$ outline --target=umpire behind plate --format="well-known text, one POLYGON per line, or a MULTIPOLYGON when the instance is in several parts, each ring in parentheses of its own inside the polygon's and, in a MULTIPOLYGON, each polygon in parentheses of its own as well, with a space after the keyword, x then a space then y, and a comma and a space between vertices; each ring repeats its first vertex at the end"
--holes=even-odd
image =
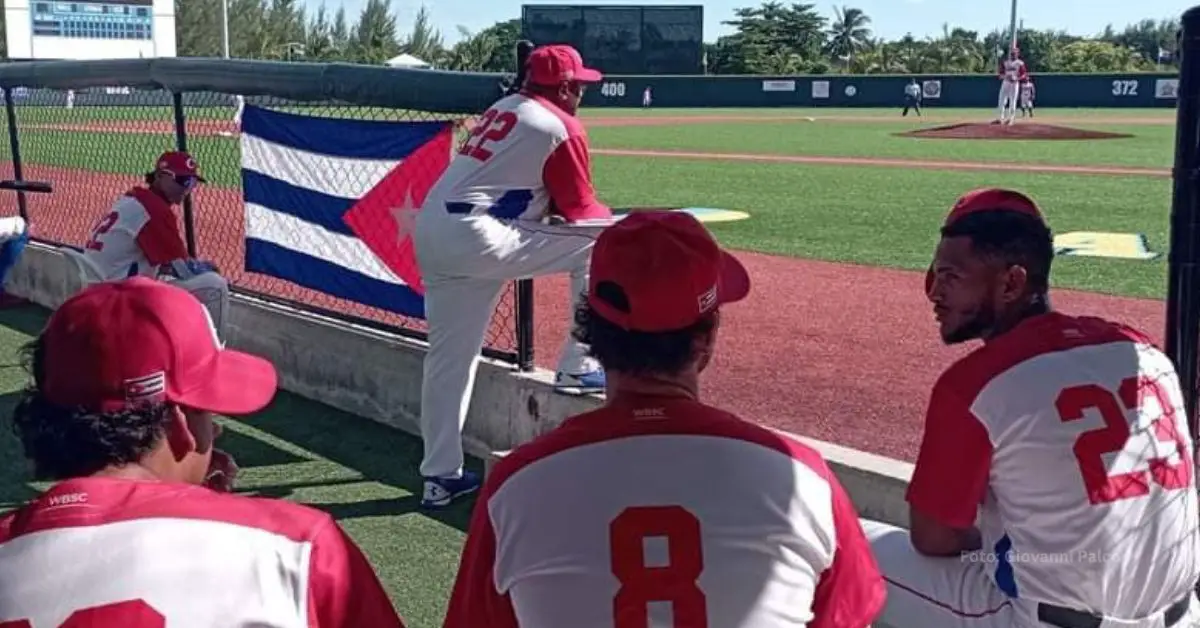
MULTIPOLYGON (((573 303, 586 289, 591 248, 600 228, 570 224, 581 220, 612 218, 612 210, 598 200, 591 180, 588 139, 576 114, 587 84, 601 81, 601 73, 585 66, 579 53, 569 46, 554 45, 532 50, 516 83, 522 89, 501 99, 483 114, 445 172, 429 192, 416 219, 412 237, 425 288, 425 309, 430 347, 424 362, 421 420, 425 456, 419 471, 425 479, 422 506, 439 507, 479 487, 479 477, 463 471, 462 433, 484 337, 504 286, 511 281, 567 272, 573 303), (553 215, 566 224, 547 224, 553 215)), ((563 392, 599 392, 605 389, 604 374, 583 346, 568 335, 558 363, 556 385, 563 392)))

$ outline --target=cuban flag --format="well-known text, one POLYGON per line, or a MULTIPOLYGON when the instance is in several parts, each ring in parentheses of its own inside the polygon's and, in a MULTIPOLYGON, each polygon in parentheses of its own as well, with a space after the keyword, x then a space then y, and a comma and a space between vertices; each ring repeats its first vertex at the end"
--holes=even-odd
POLYGON ((423 290, 411 238, 411 225, 427 193, 449 164, 454 137, 453 121, 403 122, 330 118, 280 112, 247 105, 243 113, 240 143, 242 184, 245 209, 245 270, 283 279, 333 296, 412 317, 424 318, 423 290))

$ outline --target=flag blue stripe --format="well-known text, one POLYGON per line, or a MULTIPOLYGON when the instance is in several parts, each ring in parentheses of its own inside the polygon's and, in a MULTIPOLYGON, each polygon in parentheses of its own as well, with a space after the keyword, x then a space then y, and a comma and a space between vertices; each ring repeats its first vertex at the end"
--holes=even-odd
POLYGON ((271 275, 330 295, 416 318, 424 318, 424 298, 409 287, 377 280, 333 263, 254 238, 247 238, 245 242, 246 250, 245 266, 247 271, 271 275))
POLYGON ((452 123, 445 121, 409 122, 328 118, 285 113, 248 105, 243 112, 241 127, 242 132, 282 146, 325 155, 352 158, 382 160, 402 160, 432 139, 452 123))
POLYGON ((357 237, 343 219, 344 215, 358 200, 333 196, 291 184, 252 170, 242 169, 244 197, 245 202, 259 205, 280 213, 287 214, 312 224, 320 226, 332 232, 352 237, 357 237))

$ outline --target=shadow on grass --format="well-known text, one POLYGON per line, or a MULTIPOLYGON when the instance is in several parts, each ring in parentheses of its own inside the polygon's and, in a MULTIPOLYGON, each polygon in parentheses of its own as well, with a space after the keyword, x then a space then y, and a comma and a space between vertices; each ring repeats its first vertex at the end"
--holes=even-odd
MULTIPOLYGON (((401 515, 417 511, 423 484, 418 469, 422 454, 422 443, 419 438, 389 427, 286 392, 281 391, 269 408, 245 420, 251 426, 359 473, 367 480, 400 488, 411 494, 401 498, 344 504, 312 504, 340 518, 401 515)), ((474 498, 461 500, 442 510, 421 512, 435 520, 463 531, 467 530, 474 498)), ((468 468, 482 473, 482 461, 470 457, 467 462, 468 468)), ((236 443, 225 443, 223 447, 240 460, 236 443)))
POLYGON ((18 507, 27 501, 37 496, 38 492, 29 484, 32 480, 31 469, 25 458, 19 441, 13 433, 12 411, 20 395, 16 392, 0 395, 0 460, 5 461, 0 467, 0 511, 18 507))
POLYGON ((24 335, 32 337, 41 333, 49 317, 49 311, 35 304, 29 303, 0 310, 0 326, 7 327, 24 335))

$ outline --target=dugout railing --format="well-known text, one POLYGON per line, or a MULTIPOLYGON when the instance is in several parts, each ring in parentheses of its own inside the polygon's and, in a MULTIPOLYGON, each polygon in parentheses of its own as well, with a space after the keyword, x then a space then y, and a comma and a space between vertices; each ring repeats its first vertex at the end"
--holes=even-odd
MULTIPOLYGON (((484 111, 503 92, 503 75, 396 69, 365 65, 173 58, 144 60, 44 61, 0 64, 0 88, 4 95, 7 142, 0 142, 0 179, 47 181, 55 185, 55 195, 18 195, 16 207, 6 210, 26 217, 34 240, 80 248, 95 222, 123 192, 139 181, 161 151, 172 149, 188 150, 196 157, 208 181, 184 204, 182 217, 188 248, 196 256, 214 261, 236 291, 404 336, 425 339, 424 321, 362 305, 244 269, 244 214, 238 129, 234 119, 239 99, 250 105, 317 116, 413 121, 465 120, 484 111)), ((533 289, 531 280, 511 284, 498 305, 483 353, 527 370, 533 367, 533 289)))

